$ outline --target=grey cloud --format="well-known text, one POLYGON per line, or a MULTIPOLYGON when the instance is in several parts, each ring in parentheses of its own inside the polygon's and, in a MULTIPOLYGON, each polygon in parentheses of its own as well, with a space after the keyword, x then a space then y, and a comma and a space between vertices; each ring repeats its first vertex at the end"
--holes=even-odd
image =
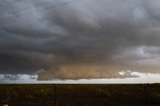
MULTIPOLYGON (((0 72, 4 72, 3 70, 10 72, 26 72, 22 70, 31 70, 31 72, 35 72, 38 70, 44 69, 45 70, 41 76, 45 79, 43 75, 53 73, 53 76, 49 77, 48 79, 56 77, 64 78, 84 78, 88 77, 91 78, 108 77, 110 72, 115 76, 118 77, 118 72, 134 68, 136 70, 145 72, 154 71, 158 72, 159 64, 155 64, 154 62, 158 63, 160 42, 159 44, 160 37, 159 34, 159 5, 160 5, 158 0, 151 1, 147 0, 99 0, 101 1, 93 0, 89 0, 85 1, 83 0, 54 8, 44 9, 51 5, 40 5, 43 1, 34 1, 30 0, 28 1, 22 1, 16 4, 13 4, 10 9, 2 6, 3 12, 1 9, 0 20, 4 22, 4 24, 0 24, 0 56, 1 68, 0 72), (36 12, 32 14, 22 15, 28 11, 17 11, 19 12, 8 14, 12 11, 16 11, 25 7, 33 7, 33 12, 43 8, 43 11, 36 12), (3 20, 8 16, 15 16, 20 15, 9 20, 3 20), (86 72, 88 76, 83 75, 86 72), (99 68, 105 66, 104 69, 99 68), (102 69, 105 73, 101 73, 102 69), (111 66, 111 68, 106 68, 111 66)), ((53 0, 53 3, 62 3, 68 1, 59 1, 53 0)))

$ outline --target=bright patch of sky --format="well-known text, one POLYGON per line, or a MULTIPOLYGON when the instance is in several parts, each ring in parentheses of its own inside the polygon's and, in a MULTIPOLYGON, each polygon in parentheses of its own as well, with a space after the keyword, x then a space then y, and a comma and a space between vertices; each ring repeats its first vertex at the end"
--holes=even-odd
POLYGON ((2 74, 0 74, 0 83, 4 83, 13 84, 13 83, 20 84, 34 84, 32 83, 41 84, 132 84, 149 83, 160 83, 160 74, 145 73, 133 72, 129 71, 130 70, 126 71, 119 72, 121 73, 119 74, 124 75, 129 73, 130 72, 131 72, 132 76, 133 75, 138 77, 126 78, 116 78, 104 79, 106 78, 100 79, 87 79, 71 80, 55 80, 43 81, 39 81, 35 79, 30 79, 30 75, 25 74, 21 75, 20 74, 20 79, 16 80, 4 80, 4 75, 2 74))

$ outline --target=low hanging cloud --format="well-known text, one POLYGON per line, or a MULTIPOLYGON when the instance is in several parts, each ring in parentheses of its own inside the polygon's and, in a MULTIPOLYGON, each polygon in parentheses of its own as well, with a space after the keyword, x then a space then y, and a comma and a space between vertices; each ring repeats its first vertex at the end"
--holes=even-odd
MULTIPOLYGON (((81 79, 98 78, 123 78, 119 73, 121 71, 129 70, 147 73, 148 72, 155 73, 159 73, 160 65, 160 34, 160 13, 158 12, 160 9, 160 2, 157 0, 152 1, 148 0, 99 0, 101 1, 93 0, 79 0, 72 2, 68 0, 41 0, 39 1, 30 0, 26 1, 22 1, 11 3, 13 1, 4 1, 0 3, 0 73, 35 73, 39 74, 39 80, 64 79, 81 79)), ((125 77, 135 77, 131 75, 124 76, 125 77)))

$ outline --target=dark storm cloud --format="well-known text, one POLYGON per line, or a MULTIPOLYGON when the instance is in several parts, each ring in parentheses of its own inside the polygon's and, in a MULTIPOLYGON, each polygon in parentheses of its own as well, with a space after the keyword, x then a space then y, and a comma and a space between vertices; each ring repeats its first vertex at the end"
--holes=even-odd
POLYGON ((17 73, 31 72, 33 73, 38 71, 41 79, 66 78, 71 78, 75 79, 82 78, 86 78, 119 77, 119 71, 128 70, 128 69, 137 71, 150 72, 158 72, 160 60, 159 54, 160 50, 160 34, 159 36, 160 29, 160 25, 159 21, 160 15, 158 11, 160 10, 160 4, 158 0, 151 1, 147 0, 99 0, 101 1, 93 0, 81 0, 64 5, 68 0, 61 1, 51 0, 43 1, 45 0, 37 1, 30 0, 28 1, 23 0, 8 7, 7 4, 10 3, 6 1, 0 4, 2 5, 0 11, 0 63, 0 73, 10 72, 17 73), (52 5, 58 7, 50 8, 52 5), (31 8, 29 9, 23 9, 25 8, 31 8))

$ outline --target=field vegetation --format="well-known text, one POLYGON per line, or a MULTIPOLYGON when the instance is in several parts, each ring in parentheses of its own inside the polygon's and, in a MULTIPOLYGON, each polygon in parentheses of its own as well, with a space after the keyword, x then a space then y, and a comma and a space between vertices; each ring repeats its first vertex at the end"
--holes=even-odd
POLYGON ((68 84, 23 84, 12 84, 8 85, 3 84, 1 85, 0 86, 0 105, 3 106, 4 104, 8 104, 10 106, 109 106, 116 105, 114 106, 125 105, 137 105, 152 106, 160 105, 160 84, 145 84, 147 85, 139 84, 111 84, 107 85, 87 84, 68 84))

